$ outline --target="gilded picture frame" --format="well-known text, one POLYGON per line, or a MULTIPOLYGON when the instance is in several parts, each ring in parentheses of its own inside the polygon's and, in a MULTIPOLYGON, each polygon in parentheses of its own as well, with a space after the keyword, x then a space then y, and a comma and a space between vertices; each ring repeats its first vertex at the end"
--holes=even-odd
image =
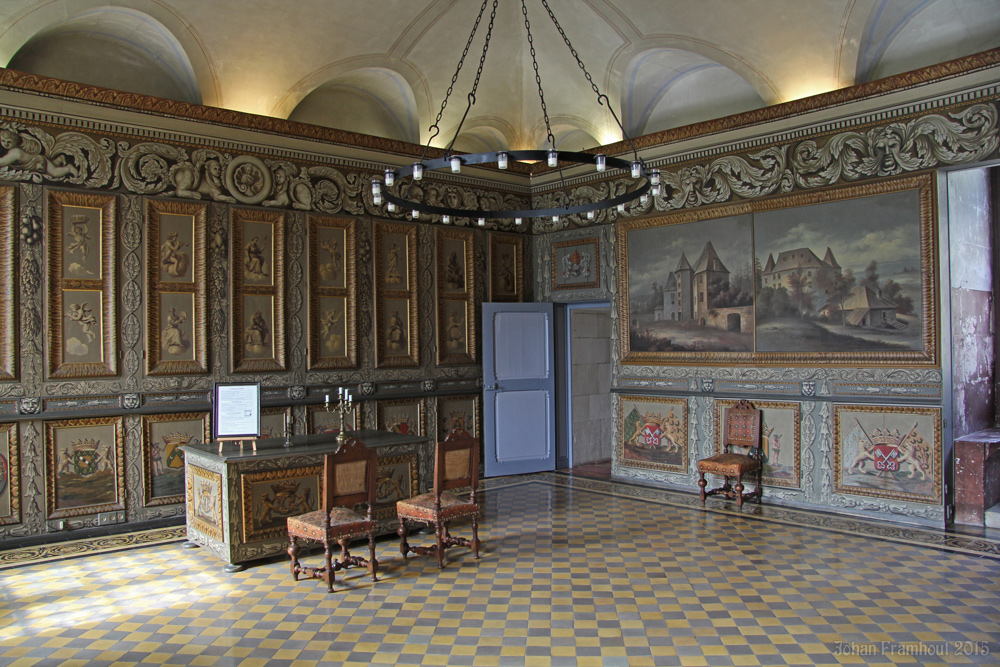
POLYGON ((285 296, 284 258, 285 240, 285 216, 277 212, 237 208, 232 210, 231 225, 232 340, 232 365, 234 373, 284 371, 286 367, 284 300, 285 296))
POLYGON ((314 465, 287 469, 246 472, 240 475, 242 506, 242 518, 244 542, 248 543, 287 536, 287 518, 319 510, 322 494, 321 484, 322 466, 314 465))
POLYGON ((553 243, 551 249, 551 290, 587 289, 600 287, 600 267, 599 240, 596 236, 588 238, 553 243))
POLYGON ((210 471, 196 466, 188 466, 186 473, 186 514, 189 527, 217 541, 222 541, 225 518, 223 508, 222 473, 210 471))
POLYGON ((417 452, 406 453, 379 457, 376 478, 376 499, 374 515, 377 522, 396 522, 396 502, 420 494, 419 479, 419 456, 417 452))
POLYGON ((184 374, 204 374, 208 372, 208 341, 206 255, 207 204, 149 199, 146 205, 147 229, 146 267, 147 273, 146 326, 146 374, 150 376, 184 374))
POLYGON ((271 406, 262 408, 260 422, 261 438, 286 438, 286 433, 289 435, 294 435, 292 427, 293 419, 292 410, 292 406, 271 406))
POLYGON ((17 425, 13 423, 1 423, 0 428, 0 525, 12 525, 21 523, 20 492, 20 454, 17 425))
POLYGON ((356 221, 352 218, 317 215, 310 215, 308 220, 309 236, 309 368, 318 370, 358 367, 357 349, 356 260, 356 221))
POLYGON ((521 302, 525 300, 524 270, 524 237, 516 234, 492 233, 490 239, 489 299, 493 302, 521 302))
POLYGON ((424 405, 423 398, 417 398, 382 400, 376 402, 376 429, 396 433, 423 436, 426 431, 424 405))
MULTIPOLYGON (((754 400, 752 406, 761 410, 761 447, 763 454, 764 467, 762 477, 763 485, 801 489, 801 439, 800 435, 801 421, 801 404, 796 402, 754 400)), ((716 399, 715 404, 715 453, 722 453, 722 439, 724 432, 724 411, 738 402, 734 399, 716 399)))
POLYGON ((620 466, 684 473, 688 472, 689 432, 687 399, 681 398, 629 395, 617 396, 617 430, 616 457, 620 466))
POLYGON ((16 205, 15 188, 11 186, 0 186, 0 279, 6 285, 11 286, 7 299, 0 299, 0 380, 14 380, 18 377, 17 330, 18 330, 16 317, 19 292, 14 286, 18 284, 16 280, 15 231, 16 205))
POLYGON ((198 412, 142 415, 143 443, 142 447, 143 455, 144 505, 148 507, 180 503, 184 502, 185 476, 184 455, 180 448, 185 445, 203 443, 211 441, 211 431, 208 411, 198 412))
POLYGON ((45 425, 47 519, 51 520, 125 510, 125 479, 123 418, 119 416, 47 421, 45 425))
MULTIPOLYGON (((335 405, 331 403, 329 411, 324 405, 314 405, 308 407, 307 414, 310 434, 335 434, 340 432, 340 417, 335 405)), ((346 413, 344 419, 344 431, 350 431, 363 429, 362 413, 360 403, 354 403, 353 409, 346 413)))
POLYGON ((417 227, 411 224, 378 221, 374 222, 374 252, 376 368, 419 366, 419 344, 417 274, 417 227))
POLYGON ((116 245, 117 241, 116 196, 51 190, 47 192, 49 289, 46 313, 48 334, 48 379, 91 378, 118 375, 116 245))
POLYGON ((808 365, 926 367, 939 364, 936 196, 931 175, 921 174, 620 222, 617 230, 619 321, 626 323, 619 333, 620 356, 623 364, 777 365, 786 366, 808 365))
POLYGON ((447 229, 435 228, 437 335, 437 365, 460 365, 477 363, 474 291, 475 280, 474 263, 474 233, 467 229, 447 229))
POLYGON ((861 405, 835 405, 834 410, 834 452, 835 492, 901 501, 942 504, 942 456, 941 408, 932 407, 861 405))
POLYGON ((436 435, 438 440, 443 440, 452 429, 461 427, 476 438, 481 438, 481 396, 477 394, 466 394, 464 395, 440 396, 436 399, 437 422, 436 435))

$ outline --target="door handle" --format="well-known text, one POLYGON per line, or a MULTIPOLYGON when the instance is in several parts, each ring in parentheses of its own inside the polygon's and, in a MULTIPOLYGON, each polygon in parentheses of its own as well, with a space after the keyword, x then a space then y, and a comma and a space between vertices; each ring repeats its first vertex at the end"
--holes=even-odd
POLYGON ((500 388, 499 387, 497 383, 493 383, 492 385, 487 386, 487 390, 496 391, 500 388))

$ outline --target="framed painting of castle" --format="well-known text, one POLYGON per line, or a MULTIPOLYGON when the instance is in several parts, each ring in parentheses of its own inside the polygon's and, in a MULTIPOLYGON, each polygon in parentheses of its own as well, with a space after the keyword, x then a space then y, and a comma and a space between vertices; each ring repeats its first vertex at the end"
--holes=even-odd
POLYGON ((680 398, 620 395, 618 399, 616 456, 619 464, 623 466, 651 469, 672 472, 686 472, 688 468, 688 413, 687 400, 680 398))
POLYGON ((625 364, 666 364, 849 365, 933 366, 938 363, 936 233, 934 193, 930 176, 918 175, 624 222, 618 228, 619 300, 621 359, 625 364))
POLYGON ((941 408, 907 406, 839 405, 834 407, 834 460, 836 492, 895 500, 940 504, 942 500, 941 442, 941 408))

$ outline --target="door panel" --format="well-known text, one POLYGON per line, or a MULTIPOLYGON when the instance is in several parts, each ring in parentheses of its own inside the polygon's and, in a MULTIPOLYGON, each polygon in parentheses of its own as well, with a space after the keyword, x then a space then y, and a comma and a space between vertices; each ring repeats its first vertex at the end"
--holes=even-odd
POLYGON ((484 464, 486 477, 555 470, 555 388, 553 319, 553 304, 483 303, 484 352, 484 464))

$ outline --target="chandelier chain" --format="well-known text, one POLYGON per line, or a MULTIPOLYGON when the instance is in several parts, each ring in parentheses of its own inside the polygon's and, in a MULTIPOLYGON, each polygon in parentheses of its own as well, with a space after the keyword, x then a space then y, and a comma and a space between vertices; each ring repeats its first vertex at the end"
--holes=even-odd
POLYGON ((541 0, 542 5, 544 6, 550 18, 557 29, 564 42, 567 46, 597 96, 600 102, 601 98, 608 99, 601 92, 589 72, 586 68, 576 49, 574 48, 565 32, 559 23, 548 4, 547 0, 541 0))
MULTIPOLYGON (((439 125, 448 102, 458 78, 466 57, 468 53, 486 8, 490 0, 484 0, 467 42, 464 49, 443 100, 441 106, 434 123, 428 130, 440 130, 439 125)), ((496 0, 494 4, 493 17, 495 17, 496 7, 496 0)), ((436 131, 433 136, 436 136, 436 131)))
POLYGON ((547 133, 547 138, 550 144, 551 149, 555 150, 555 140, 551 128, 542 86, 531 30, 526 7, 525 0, 521 0, 522 10, 533 67, 546 129, 547 133))

